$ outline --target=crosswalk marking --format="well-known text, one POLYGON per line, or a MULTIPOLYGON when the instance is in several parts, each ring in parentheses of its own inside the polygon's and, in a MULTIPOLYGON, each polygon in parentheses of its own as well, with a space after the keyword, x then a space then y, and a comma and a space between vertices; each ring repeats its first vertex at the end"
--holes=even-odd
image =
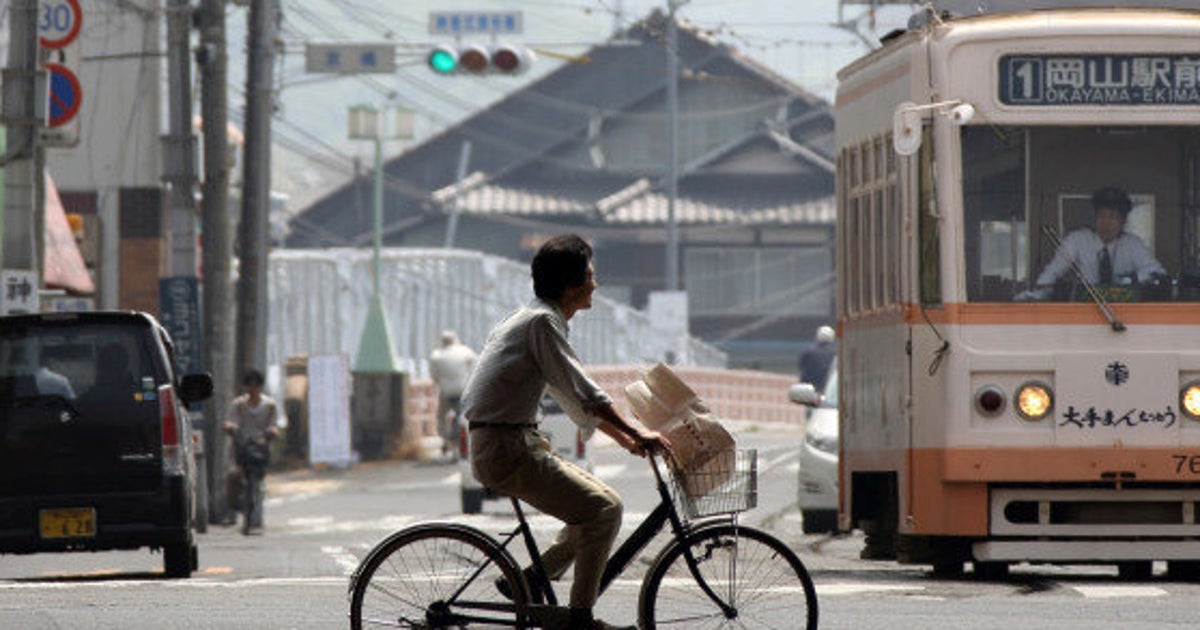
POLYGON ((1103 598, 1158 597, 1168 595, 1167 591, 1161 588, 1152 586, 1126 585, 1076 585, 1071 588, 1087 598, 1103 598))
POLYGON ((359 559, 345 547, 339 546, 322 546, 322 552, 329 556, 342 570, 344 575, 348 576, 353 574, 359 563, 359 559))
POLYGON ((875 592, 883 592, 926 591, 926 586, 892 583, 870 582, 841 582, 829 583, 815 582, 815 586, 818 596, 835 596, 856 595, 875 592))

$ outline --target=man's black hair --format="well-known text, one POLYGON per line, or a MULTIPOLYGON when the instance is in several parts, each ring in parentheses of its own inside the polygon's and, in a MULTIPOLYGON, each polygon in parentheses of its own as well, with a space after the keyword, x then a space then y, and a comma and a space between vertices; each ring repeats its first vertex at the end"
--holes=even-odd
POLYGON ((592 247, 576 234, 566 234, 551 238, 539 248, 532 261, 531 268, 535 295, 544 300, 554 301, 560 298, 567 288, 582 285, 586 280, 587 269, 592 255, 592 247))
POLYGON ((1132 209, 1132 203, 1130 198, 1126 192, 1118 188, 1112 187, 1107 187, 1096 190, 1091 199, 1094 210, 1098 211, 1102 208, 1110 208, 1120 213, 1123 219, 1127 218, 1132 209))
POLYGON ((242 384, 245 386, 255 385, 260 387, 264 385, 265 379, 262 373, 255 369, 249 369, 244 372, 242 380, 242 384))

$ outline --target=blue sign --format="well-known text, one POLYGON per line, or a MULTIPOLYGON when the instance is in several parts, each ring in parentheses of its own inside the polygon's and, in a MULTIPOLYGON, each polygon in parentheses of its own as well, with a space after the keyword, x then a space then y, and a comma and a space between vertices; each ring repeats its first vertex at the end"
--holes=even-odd
POLYGON ((450 12, 429 12, 429 33, 437 35, 490 34, 518 34, 523 32, 523 12, 519 11, 491 12, 487 11, 454 11, 450 12))
POLYGON ((197 373, 203 370, 203 355, 199 291, 197 278, 193 277, 180 276, 161 279, 159 287, 159 320, 170 335, 174 345, 174 355, 177 371, 181 374, 197 373))
POLYGON ((1105 106, 1200 105, 1200 52, 1191 55, 1171 54, 1099 55, 1090 54, 1010 55, 1002 57, 999 64, 999 99, 1003 104, 1029 106, 1105 106))
POLYGON ((49 114, 47 124, 51 127, 57 127, 71 121, 79 111, 82 100, 82 90, 80 82, 74 73, 67 67, 61 64, 47 62, 44 66, 48 74, 49 88, 49 114))

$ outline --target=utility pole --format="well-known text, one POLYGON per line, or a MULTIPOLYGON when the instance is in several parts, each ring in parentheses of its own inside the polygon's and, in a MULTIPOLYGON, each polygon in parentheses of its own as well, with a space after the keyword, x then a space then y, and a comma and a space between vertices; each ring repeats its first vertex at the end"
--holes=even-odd
POLYGON ((168 241, 168 277, 194 277, 196 268, 195 209, 194 189, 196 184, 195 141, 192 128, 190 33, 190 0, 169 0, 167 14, 169 101, 169 134, 164 140, 164 155, 166 159, 164 178, 170 185, 170 213, 168 241))
POLYGON ((472 145, 469 140, 463 142, 460 151, 460 157, 456 172, 454 196, 451 201, 451 205, 444 242, 444 248, 454 247, 459 216, 459 198, 463 192, 462 182, 466 176, 469 163, 472 145))
MULTIPOLYGON (((3 162, 4 174, 4 205, 0 220, 2 235, 0 249, 0 267, 7 269, 40 270, 38 255, 40 249, 35 228, 38 223, 38 180, 41 176, 36 160, 38 131, 35 106, 38 46, 38 29, 37 24, 38 0, 13 0, 9 16, 10 22, 8 64, 3 71, 3 104, 4 122, 7 128, 7 154, 3 162)), ((31 289, 37 291, 41 285, 39 272, 37 285, 31 289)))
POLYGON ((201 77, 201 105, 204 141, 204 177, 202 189, 203 313, 204 367, 213 374, 214 394, 208 403, 206 413, 208 429, 205 433, 205 449, 207 455, 210 503, 210 515, 214 522, 228 521, 228 503, 224 473, 228 466, 227 441, 219 426, 236 390, 232 359, 233 339, 231 334, 233 315, 230 281, 232 250, 228 203, 229 193, 229 161, 227 97, 227 54, 225 28, 225 0, 201 0, 199 16, 200 42, 196 55, 201 77))
POLYGON ((678 192, 678 43, 676 13, 680 5, 678 0, 668 0, 667 47, 666 53, 667 61, 667 101, 666 105, 668 112, 668 171, 667 175, 668 203, 666 256, 666 291, 676 291, 680 290, 679 271, 679 239, 676 215, 676 204, 678 192))
POLYGON ((274 0, 251 0, 248 18, 248 69, 246 83, 244 171, 240 221, 238 231, 239 253, 239 272, 237 288, 238 312, 235 368, 240 371, 250 368, 266 369, 267 280, 269 247, 268 236, 268 221, 270 194, 270 174, 272 90, 272 74, 274 55, 277 6, 274 0))

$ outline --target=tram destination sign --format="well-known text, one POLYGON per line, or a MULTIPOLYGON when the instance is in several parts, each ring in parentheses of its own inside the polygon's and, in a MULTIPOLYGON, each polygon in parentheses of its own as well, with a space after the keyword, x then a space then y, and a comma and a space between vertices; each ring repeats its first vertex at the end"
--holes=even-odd
POLYGON ((1064 105, 1117 106, 1200 105, 1200 52, 1191 55, 1173 54, 1098 55, 1092 54, 1008 55, 1001 58, 999 64, 999 98, 1003 104, 1023 106, 1060 106, 1064 105))

